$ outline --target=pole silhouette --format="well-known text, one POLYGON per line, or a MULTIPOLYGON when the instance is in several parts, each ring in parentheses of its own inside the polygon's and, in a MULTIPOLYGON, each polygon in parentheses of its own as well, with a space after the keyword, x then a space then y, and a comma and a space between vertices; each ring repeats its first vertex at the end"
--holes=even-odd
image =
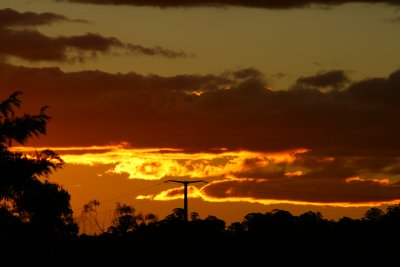
POLYGON ((206 181, 202 180, 185 181, 173 180, 168 180, 164 182, 171 182, 180 183, 184 185, 184 218, 187 223, 188 221, 188 203, 187 192, 187 188, 188 184, 202 182, 207 183, 206 181))

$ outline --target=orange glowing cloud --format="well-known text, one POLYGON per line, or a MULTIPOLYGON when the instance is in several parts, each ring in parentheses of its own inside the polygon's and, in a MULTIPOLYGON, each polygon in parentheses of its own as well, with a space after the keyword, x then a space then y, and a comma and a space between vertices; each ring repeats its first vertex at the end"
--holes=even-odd
MULTIPOLYGON (((126 173, 132 179, 157 180, 167 177, 187 177, 194 178, 217 177, 226 177, 231 176, 235 173, 245 171, 255 166, 260 167, 283 162, 290 163, 294 161, 297 154, 306 153, 307 149, 299 149, 291 151, 286 151, 278 153, 266 153, 246 151, 228 151, 220 150, 220 153, 185 153, 178 149, 132 149, 127 147, 127 143, 113 146, 103 146, 77 147, 61 148, 55 147, 50 149, 59 153, 67 164, 75 164, 93 166, 97 164, 112 165, 107 172, 119 174, 126 173)), ((16 147, 12 150, 20 152, 27 152, 34 151, 34 148, 20 147, 16 147)), ((41 147, 35 150, 41 150, 41 147)))
POLYGON ((205 93, 202 91, 195 91, 197 90, 193 91, 192 90, 191 95, 196 96, 200 96, 205 93))
MULTIPOLYGON (((347 188, 345 194, 341 195, 336 192, 334 197, 327 198, 321 197, 319 201, 312 189, 301 188, 297 191, 293 188, 285 191, 278 187, 271 181, 267 179, 226 179, 212 182, 199 188, 191 186, 188 192, 188 197, 195 198, 200 198, 205 201, 212 202, 240 202, 257 203, 265 205, 280 204, 312 205, 319 206, 348 207, 358 207, 379 206, 385 204, 396 204, 400 203, 400 199, 392 196, 392 200, 384 195, 376 196, 375 200, 371 199, 375 196, 368 195, 370 192, 364 193, 364 195, 356 190, 347 188), (351 190, 353 190, 354 195, 346 200, 347 193, 351 190), (364 201, 356 201, 357 196, 361 199, 365 198, 364 201), (310 197, 303 197, 308 194, 310 197), (267 184, 271 188, 266 188, 267 184)), ((172 188, 153 195, 139 195, 136 199, 148 199, 160 201, 168 201, 183 198, 183 188, 172 188)), ((333 191, 329 191, 325 188, 325 194, 333 194, 333 191)), ((343 183, 338 183, 342 190, 344 187, 343 183)), ((357 182, 364 182, 366 179, 361 179, 357 182)), ((382 186, 382 183, 376 182, 377 184, 382 186)), ((389 187, 388 191, 392 191, 389 187)), ((397 188, 397 192, 400 190, 397 188)))
MULTIPOLYGON (((131 148, 126 142, 118 145, 104 146, 74 147, 54 147, 49 149, 58 152, 66 164, 91 166, 95 169, 103 165, 103 174, 124 174, 130 179, 152 180, 156 181, 173 177, 187 180, 199 178, 207 180, 208 184, 196 187, 189 187, 189 197, 198 198, 210 202, 241 202, 258 203, 266 205, 279 203, 338 206, 344 207, 353 206, 370 206, 396 203, 400 201, 400 184, 396 175, 385 174, 385 170, 393 171, 396 166, 397 160, 387 166, 386 160, 382 160, 382 165, 375 165, 373 170, 380 177, 387 175, 386 179, 376 179, 368 178, 363 173, 369 165, 369 159, 354 157, 332 157, 328 160, 323 156, 313 155, 308 149, 300 149, 272 153, 249 151, 230 151, 226 149, 219 149, 214 153, 208 152, 188 153, 181 149, 157 148, 139 149, 131 148)), ((148 195, 138 195, 137 199, 148 199, 158 201, 165 201, 183 198, 182 188, 174 188, 148 195)), ((43 148, 14 147, 13 151, 28 154, 43 148)))

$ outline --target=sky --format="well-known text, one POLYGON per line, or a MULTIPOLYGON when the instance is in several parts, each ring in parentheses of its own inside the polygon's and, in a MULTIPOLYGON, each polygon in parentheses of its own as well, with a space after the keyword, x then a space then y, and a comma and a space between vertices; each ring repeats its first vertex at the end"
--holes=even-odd
POLYGON ((17 91, 21 91, 22 112, 37 113, 42 106, 48 106, 49 121, 46 135, 33 139, 24 146, 15 143, 14 150, 32 154, 34 150, 50 148, 59 153, 66 163, 63 169, 54 173, 49 180, 59 183, 71 194, 71 204, 77 217, 82 211, 83 205, 94 199, 100 200, 99 213, 107 225, 117 202, 133 205, 138 212, 153 213, 162 218, 183 205, 181 185, 167 180, 205 180, 189 187, 189 212, 198 212, 202 218, 212 214, 229 223, 242 220, 247 213, 284 209, 295 215, 308 211, 320 211, 327 219, 336 219, 346 216, 359 219, 370 206, 384 208, 400 200, 400 71, 400 1, 303 0, 297 1, 257 0, 189 1, 93 0, 1 0, 0 8, 0 100, 17 91))

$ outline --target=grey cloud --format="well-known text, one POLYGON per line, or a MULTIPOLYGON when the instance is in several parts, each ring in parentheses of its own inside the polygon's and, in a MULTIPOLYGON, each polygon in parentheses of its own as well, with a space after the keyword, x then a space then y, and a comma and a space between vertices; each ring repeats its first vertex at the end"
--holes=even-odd
POLYGON ((157 56, 168 58, 183 58, 191 56, 183 51, 176 51, 158 46, 150 47, 146 47, 136 44, 126 43, 114 37, 105 37, 99 34, 87 33, 82 35, 51 37, 45 35, 36 30, 29 27, 30 26, 46 25, 62 21, 72 21, 64 16, 52 13, 37 13, 29 12, 21 13, 11 9, 2 9, 0 12, 0 38, 1 42, 0 49, 0 58, 16 57, 28 61, 55 61, 60 62, 83 61, 91 57, 95 57, 100 54, 107 54, 115 50, 124 53, 129 53, 134 55, 157 56), (22 28, 13 26, 23 26, 22 28))
POLYGON ((337 88, 341 87, 350 81, 349 77, 348 76, 344 71, 340 70, 331 70, 333 71, 328 71, 320 72, 315 75, 306 77, 300 77, 297 81, 297 86, 308 86, 322 88, 330 87, 331 88, 337 88))
POLYGON ((66 21, 67 22, 88 22, 84 20, 73 20, 62 15, 48 12, 44 13, 24 12, 22 13, 9 8, 4 9, 0 9, 0 28, 8 27, 23 26, 33 26, 53 24, 53 23, 66 21))
POLYGON ((180 58, 189 56, 185 52, 166 49, 159 47, 146 47, 125 43, 114 37, 104 37, 98 34, 88 33, 83 35, 64 37, 49 37, 34 30, 20 30, 16 31, 7 29, 0 29, 0 38, 2 42, 0 49, 0 53, 6 57, 11 56, 30 61, 57 61, 61 62, 76 61, 83 61, 88 58, 97 56, 99 54, 106 54, 114 50, 128 51, 129 53, 150 56, 160 56, 170 58, 180 58), (71 54, 71 48, 75 53, 71 54))
POLYGON ((349 3, 368 3, 372 4, 377 3, 382 3, 395 6, 400 5, 400 0, 331 0, 327 1, 323 0, 287 0, 283 1, 279 0, 220 0, 216 1, 202 0, 190 0, 184 1, 174 0, 170 1, 160 0, 149 0, 151 1, 143 0, 54 0, 59 2, 61 1, 75 3, 83 3, 111 5, 121 5, 144 6, 151 6, 163 8, 178 7, 188 7, 209 6, 213 7, 228 6, 236 6, 257 8, 278 9, 284 9, 308 7, 315 5, 327 7, 349 3))

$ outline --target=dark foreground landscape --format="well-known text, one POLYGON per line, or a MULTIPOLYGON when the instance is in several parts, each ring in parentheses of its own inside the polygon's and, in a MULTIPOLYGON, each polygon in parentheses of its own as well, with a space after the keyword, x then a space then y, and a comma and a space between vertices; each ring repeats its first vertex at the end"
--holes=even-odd
MULTIPOLYGON (((111 226, 97 234, 84 234, 71 209, 69 193, 58 184, 50 182, 48 177, 50 173, 63 165, 63 160, 53 151, 47 150, 28 156, 11 150, 13 143, 24 144, 26 140, 33 136, 45 134, 45 126, 48 119, 45 108, 35 115, 15 116, 15 109, 20 106, 19 94, 15 93, 0 103, 0 266, 183 266, 197 265, 216 266, 400 266, 399 254, 400 226, 400 205, 393 205, 384 210, 377 208, 370 208, 361 219, 343 218, 337 221, 324 219, 322 214, 312 211, 296 216, 284 210, 274 210, 264 213, 252 213, 245 216, 242 221, 227 225, 223 220, 211 215, 202 220, 197 213, 191 213, 189 221, 184 210, 178 208, 161 221, 153 214, 135 214, 135 208, 118 202, 111 226)), ((95 211, 98 201, 91 201, 84 207, 83 212, 89 215, 95 211)))
POLYGON ((24 237, 18 233, 14 236, 9 236, 3 231, 3 247, 2 259, 6 261, 10 260, 19 266, 31 266, 36 263, 40 266, 133 266, 137 265, 154 266, 225 265, 244 266, 399 266, 398 255, 400 231, 400 206, 396 205, 388 208, 385 212, 376 208, 370 209, 362 219, 343 218, 338 221, 324 220, 320 213, 308 212, 296 217, 283 210, 274 210, 270 212, 248 214, 243 221, 234 223, 226 227, 225 222, 211 215, 204 219, 195 218, 187 223, 184 219, 182 209, 175 209, 173 213, 162 220, 155 222, 140 221, 135 215, 123 214, 107 232, 97 235, 46 236, 39 232, 27 233, 24 237))

